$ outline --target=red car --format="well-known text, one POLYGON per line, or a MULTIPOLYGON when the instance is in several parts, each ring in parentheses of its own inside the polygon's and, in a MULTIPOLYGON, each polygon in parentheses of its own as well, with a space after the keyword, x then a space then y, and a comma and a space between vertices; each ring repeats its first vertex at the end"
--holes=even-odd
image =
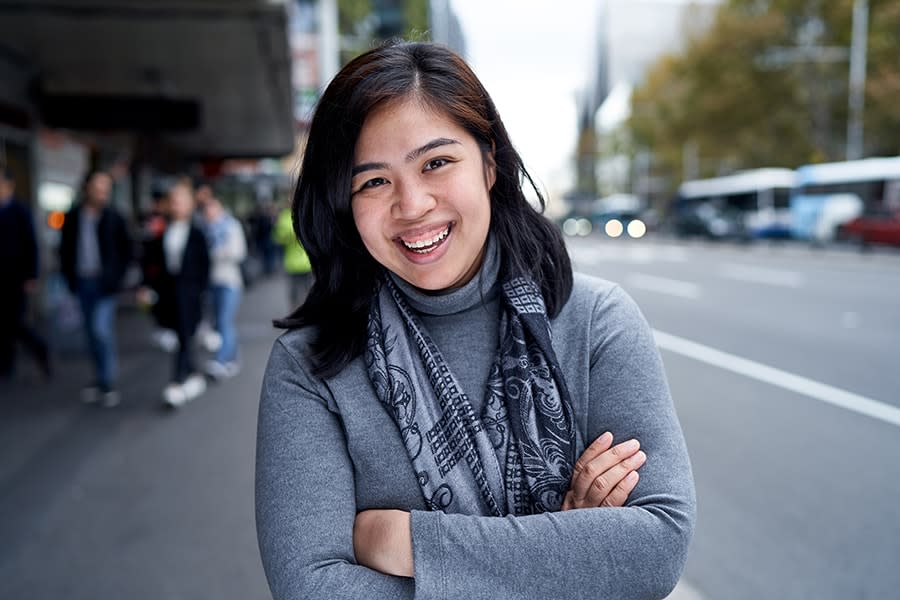
POLYGON ((882 210, 882 211, 866 213, 840 226, 837 232, 837 238, 864 245, 869 244, 882 244, 896 246, 900 246, 900 210, 882 210))

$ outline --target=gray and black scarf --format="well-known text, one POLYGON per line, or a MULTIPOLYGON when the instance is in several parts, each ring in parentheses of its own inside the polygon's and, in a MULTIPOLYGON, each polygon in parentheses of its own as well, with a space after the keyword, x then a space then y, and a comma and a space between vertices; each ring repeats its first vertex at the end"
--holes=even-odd
POLYGON ((514 278, 503 283, 499 349, 490 372, 482 415, 476 415, 469 400, 420 321, 390 276, 380 281, 378 292, 370 310, 365 362, 378 398, 388 408, 400 431, 429 509, 447 512, 496 516, 532 514, 558 510, 570 483, 576 447, 574 418, 569 394, 551 344, 550 325, 539 287, 527 278, 514 278))

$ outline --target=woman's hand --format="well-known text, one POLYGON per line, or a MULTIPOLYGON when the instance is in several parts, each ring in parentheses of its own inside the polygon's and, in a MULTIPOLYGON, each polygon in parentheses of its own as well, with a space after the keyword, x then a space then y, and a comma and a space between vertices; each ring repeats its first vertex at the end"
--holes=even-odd
POLYGON ((646 460, 646 454, 640 450, 639 441, 632 439, 612 447, 613 437, 611 433, 606 432, 594 441, 584 452, 574 465, 572 482, 563 502, 561 510, 601 507, 619 507, 623 505, 639 480, 637 470, 646 460))
POLYGON ((354 553, 359 564, 389 575, 414 577, 411 531, 411 518, 408 512, 399 510, 373 509, 363 511, 357 514, 354 525, 353 534, 354 553))

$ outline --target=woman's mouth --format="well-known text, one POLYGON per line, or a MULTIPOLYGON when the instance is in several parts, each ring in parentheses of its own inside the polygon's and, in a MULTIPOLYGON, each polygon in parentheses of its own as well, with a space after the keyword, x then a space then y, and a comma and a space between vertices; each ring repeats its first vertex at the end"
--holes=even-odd
POLYGON ((426 238, 412 240, 408 240, 401 237, 399 240, 403 247, 412 252, 422 255, 427 255, 433 252, 442 245, 449 235, 452 229, 452 223, 448 223, 442 230, 430 235, 426 238))

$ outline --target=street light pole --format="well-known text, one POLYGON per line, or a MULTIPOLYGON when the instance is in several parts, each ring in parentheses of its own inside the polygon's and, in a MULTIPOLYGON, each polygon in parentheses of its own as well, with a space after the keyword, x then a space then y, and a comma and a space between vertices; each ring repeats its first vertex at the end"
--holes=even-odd
POLYGON ((868 0, 855 0, 853 14, 849 82, 847 139, 846 150, 846 160, 853 160, 861 158, 863 154, 863 135, 867 48, 868 24, 868 0))

